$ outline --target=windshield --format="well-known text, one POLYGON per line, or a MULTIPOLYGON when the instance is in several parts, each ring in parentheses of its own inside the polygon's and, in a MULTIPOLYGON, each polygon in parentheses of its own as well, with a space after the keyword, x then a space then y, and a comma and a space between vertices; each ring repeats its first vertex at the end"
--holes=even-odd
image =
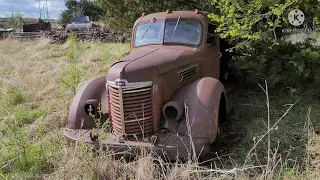
POLYGON ((142 24, 137 27, 136 31, 135 42, 135 46, 139 46, 149 44, 153 44, 162 43, 163 35, 164 23, 155 23, 151 22, 151 24, 142 24))
POLYGON ((195 46, 200 44, 201 38, 201 24, 200 22, 194 21, 181 20, 179 21, 167 21, 166 24, 165 35, 164 42, 173 43, 180 43, 193 45, 195 46))
POLYGON ((173 19, 175 20, 170 20, 165 23, 161 22, 156 22, 149 24, 149 23, 138 25, 135 36, 135 40, 134 45, 139 46, 151 44, 161 44, 162 40, 166 43, 186 44, 189 45, 197 46, 201 43, 201 38, 202 26, 200 22, 193 20, 189 20, 173 19), (164 38, 163 36, 164 33, 164 38))

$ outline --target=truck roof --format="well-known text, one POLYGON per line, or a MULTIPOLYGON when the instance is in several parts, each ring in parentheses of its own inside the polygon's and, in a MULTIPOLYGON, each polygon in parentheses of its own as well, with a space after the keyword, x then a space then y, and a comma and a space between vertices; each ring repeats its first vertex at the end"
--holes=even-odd
POLYGON ((135 23, 135 25, 142 22, 150 21, 152 17, 158 20, 175 19, 179 18, 179 17, 187 19, 194 19, 198 20, 202 22, 208 22, 207 12, 199 12, 198 14, 194 11, 172 11, 171 13, 167 14, 167 12, 160 12, 156 13, 148 14, 137 19, 135 23))

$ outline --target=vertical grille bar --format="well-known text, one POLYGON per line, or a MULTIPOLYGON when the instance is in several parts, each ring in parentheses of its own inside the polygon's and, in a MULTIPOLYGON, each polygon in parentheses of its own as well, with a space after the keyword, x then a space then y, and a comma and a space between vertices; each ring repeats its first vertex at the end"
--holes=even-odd
POLYGON ((154 132, 153 125, 153 120, 152 113, 153 115, 152 100, 152 82, 145 82, 131 83, 125 82, 126 86, 117 86, 115 82, 108 81, 108 89, 110 109, 110 116, 113 129, 116 136, 126 137, 135 136, 143 136, 154 132))
POLYGON ((119 88, 119 96, 120 110, 122 129, 122 134, 124 135, 126 134, 125 129, 124 115, 123 100, 123 95, 122 90, 123 89, 119 88))

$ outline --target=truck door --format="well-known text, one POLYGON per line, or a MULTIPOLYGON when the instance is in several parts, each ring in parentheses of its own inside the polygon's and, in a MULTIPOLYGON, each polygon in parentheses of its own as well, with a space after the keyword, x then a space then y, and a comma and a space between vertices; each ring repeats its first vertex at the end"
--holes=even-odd
POLYGON ((206 42, 207 40, 207 44, 205 48, 205 56, 204 71, 204 75, 206 76, 213 77, 217 79, 219 79, 220 71, 220 64, 219 55, 220 51, 219 44, 219 36, 216 32, 215 34, 216 25, 212 24, 209 24, 208 26, 207 37, 206 42))

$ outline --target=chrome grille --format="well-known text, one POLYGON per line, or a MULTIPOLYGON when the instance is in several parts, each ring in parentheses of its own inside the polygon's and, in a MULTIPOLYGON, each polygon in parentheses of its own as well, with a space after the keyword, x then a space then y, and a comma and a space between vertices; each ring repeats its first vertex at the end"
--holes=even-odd
POLYGON ((127 83, 126 86, 120 87, 121 86, 116 86, 114 82, 108 81, 108 92, 109 98, 110 116, 114 133, 117 136, 132 136, 134 135, 139 136, 148 134, 153 133, 152 102, 152 82, 132 83, 131 84, 127 83))

